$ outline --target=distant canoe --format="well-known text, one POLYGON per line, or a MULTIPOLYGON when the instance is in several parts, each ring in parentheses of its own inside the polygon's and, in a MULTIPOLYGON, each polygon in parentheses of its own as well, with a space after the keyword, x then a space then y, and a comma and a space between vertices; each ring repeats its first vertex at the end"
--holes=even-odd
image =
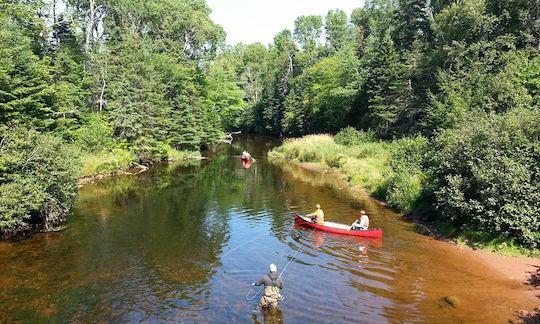
POLYGON ((304 225, 320 230, 333 233, 354 236, 366 237, 377 238, 382 238, 384 232, 380 229, 360 230, 351 230, 349 225, 330 222, 325 221, 323 226, 312 222, 307 218, 297 214, 295 214, 295 223, 300 225, 304 225))

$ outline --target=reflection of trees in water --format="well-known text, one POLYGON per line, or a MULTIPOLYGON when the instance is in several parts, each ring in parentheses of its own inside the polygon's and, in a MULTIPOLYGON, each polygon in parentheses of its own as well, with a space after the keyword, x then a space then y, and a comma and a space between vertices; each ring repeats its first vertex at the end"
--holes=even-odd
MULTIPOLYGON (((101 263, 100 259, 109 258, 115 260, 104 271, 108 272, 111 278, 107 285, 116 291, 128 292, 129 296, 113 296, 125 301, 132 301, 136 305, 145 305, 145 311, 150 317, 155 310, 171 307, 171 312, 198 304, 210 295, 208 283, 221 250, 228 238, 228 222, 219 211, 214 211, 215 182, 225 181, 229 174, 212 172, 213 165, 204 163, 202 168, 179 168, 158 166, 137 177, 120 177, 83 189, 78 209, 83 213, 94 214, 97 209, 107 212, 114 211, 94 233, 90 233, 88 243, 97 247, 86 262, 101 263), (137 287, 131 290, 129 282, 135 282, 137 287), (154 302, 163 304, 159 309, 154 302)), ((108 287, 101 287, 107 292, 108 287)))
MULTIPOLYGON (((182 167, 158 166, 136 177, 117 177, 82 189, 79 208, 83 213, 108 215, 101 225, 101 234, 92 235, 103 243, 99 251, 114 254, 114 258, 123 259, 122 263, 135 265, 141 262, 148 271, 158 274, 154 281, 164 283, 162 289, 179 298, 177 293, 181 293, 183 300, 191 300, 188 293, 182 295, 180 287, 187 286, 205 300, 209 295, 209 281, 216 268, 220 265, 219 258, 229 238, 229 223, 233 213, 242 212, 241 218, 260 220, 261 214, 273 215, 274 228, 286 226, 280 215, 283 211, 282 203, 286 195, 282 182, 275 182, 275 168, 268 168, 263 159, 257 161, 250 170, 243 170, 239 159, 229 157, 237 148, 227 145, 220 145, 217 153, 207 161, 202 161, 200 167, 182 167), (125 247, 125 253, 117 252, 125 247)), ((130 273, 125 280, 133 280, 137 273, 130 273)), ((111 276, 121 278, 121 269, 117 269, 118 273, 111 276)), ((94 257, 102 257, 97 250, 94 257)), ((237 141, 236 146, 245 147, 237 141)), ((253 141, 248 145, 259 145, 253 141)))

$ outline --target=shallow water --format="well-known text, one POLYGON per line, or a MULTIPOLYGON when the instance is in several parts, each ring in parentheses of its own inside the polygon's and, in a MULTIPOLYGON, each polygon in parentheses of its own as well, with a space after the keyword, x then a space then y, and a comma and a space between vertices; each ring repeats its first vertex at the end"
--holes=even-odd
POLYGON ((517 309, 533 307, 535 301, 525 296, 521 285, 504 279, 453 246, 416 234, 414 226, 368 197, 353 197, 333 175, 307 171, 291 164, 274 165, 265 159, 266 151, 277 143, 272 139, 260 137, 240 137, 232 144, 213 147, 206 153, 209 159, 186 166, 172 164, 152 168, 146 173, 136 176, 121 176, 83 187, 67 229, 60 233, 40 234, 22 241, 0 243, 0 322, 59 322, 281 322, 293 323, 408 322, 507 322, 517 309), (384 230, 384 240, 356 238, 315 231, 294 225, 292 211, 311 212, 316 202, 321 204, 328 220, 351 224, 360 209, 365 209, 371 217, 371 224, 384 230), (285 299, 280 305, 280 311, 263 315, 256 308, 259 295, 249 284, 265 274, 270 263, 275 263, 283 274, 285 299), (245 170, 238 156, 246 148, 258 160, 245 170), (451 299, 453 306, 443 300, 451 299))

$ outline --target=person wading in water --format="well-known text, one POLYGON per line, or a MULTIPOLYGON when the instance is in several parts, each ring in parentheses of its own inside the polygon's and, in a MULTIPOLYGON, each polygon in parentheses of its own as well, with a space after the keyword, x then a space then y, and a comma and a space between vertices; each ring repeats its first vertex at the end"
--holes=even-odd
POLYGON ((270 266, 270 272, 257 282, 252 283, 252 285, 260 286, 264 284, 264 292, 258 304, 263 310, 268 309, 276 308, 278 304, 283 298, 280 291, 283 287, 283 282, 278 274, 276 265, 272 264, 270 266))

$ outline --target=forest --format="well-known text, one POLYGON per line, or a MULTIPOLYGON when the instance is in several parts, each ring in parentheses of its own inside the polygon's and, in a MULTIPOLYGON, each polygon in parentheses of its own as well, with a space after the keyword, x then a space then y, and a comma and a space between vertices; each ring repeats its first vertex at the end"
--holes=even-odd
POLYGON ((323 133, 337 136, 320 135, 287 142, 271 154, 307 162, 319 162, 342 171, 351 180, 403 212, 447 224, 453 231, 479 237, 500 238, 528 248, 540 248, 540 4, 534 0, 369 0, 350 13, 335 8, 323 16, 310 15, 297 17, 293 30, 285 29, 276 35, 272 44, 249 44, 225 45, 226 32, 209 18, 211 10, 203 0, 25 0, 0 0, 0 232, 7 235, 35 227, 52 229, 66 218, 76 196, 78 177, 190 155, 232 130, 289 137, 323 133))

